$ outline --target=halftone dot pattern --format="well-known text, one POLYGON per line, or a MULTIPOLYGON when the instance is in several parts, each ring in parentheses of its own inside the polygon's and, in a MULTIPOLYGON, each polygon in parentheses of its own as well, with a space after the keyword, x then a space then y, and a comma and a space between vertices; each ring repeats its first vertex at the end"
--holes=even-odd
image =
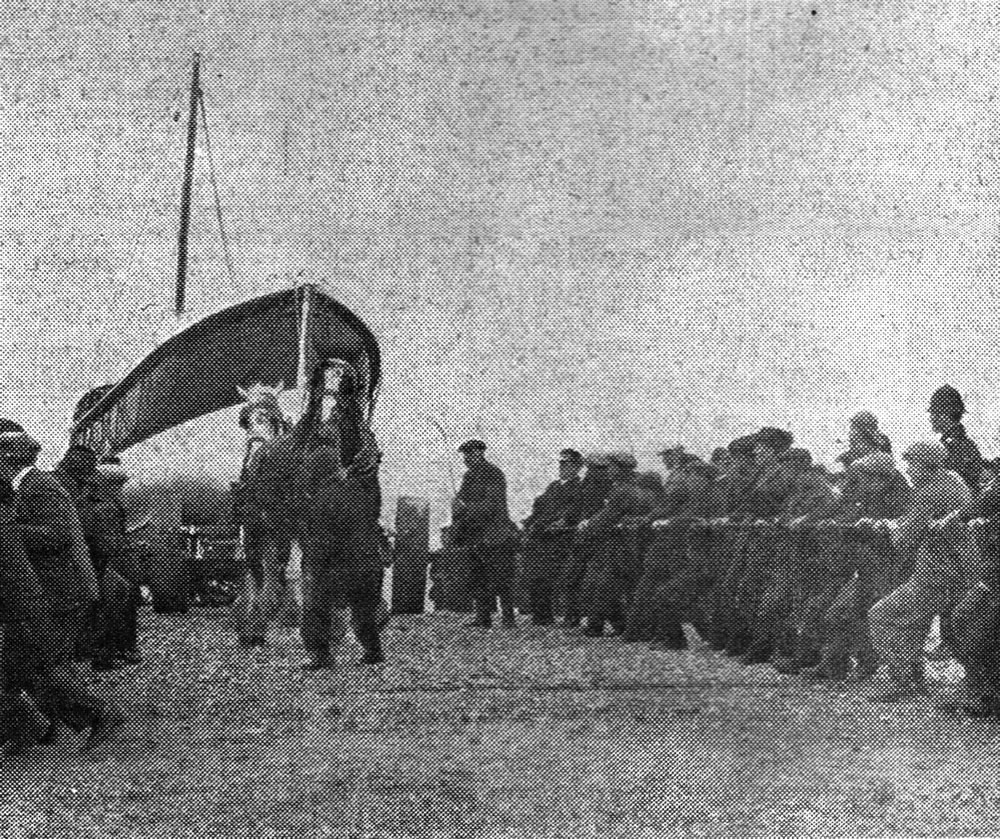
MULTIPOLYGON (((266 643, 240 646, 234 612, 233 561, 232 492, 245 453, 235 407, 193 420, 123 452, 124 500, 136 541, 196 525, 201 534, 138 560, 146 601, 137 611, 141 663, 96 672, 84 663, 73 684, 120 706, 128 722, 91 753, 78 754, 87 733, 53 732, 53 741, 0 760, 0 835, 14 837, 423 837, 1000 835, 992 719, 997 621, 993 534, 959 529, 897 546, 900 529, 845 526, 855 518, 892 519, 921 534, 896 469, 911 442, 929 439, 929 396, 947 381, 965 398, 967 435, 990 458, 1000 445, 1000 374, 987 345, 996 321, 996 9, 984 0, 601 2, 597 0, 249 0, 8 1, 0 17, 4 208, 5 415, 42 442, 42 467, 59 462, 77 401, 118 381, 156 346, 207 313, 311 281, 358 315, 378 339, 385 377, 375 416, 386 522, 396 535, 395 565, 384 574, 386 602, 419 610, 430 547, 429 597, 438 612, 394 615, 383 633, 386 663, 354 667, 363 653, 346 612, 329 615, 329 637, 342 637, 333 668, 310 672, 290 598, 305 582, 293 555, 289 581, 265 575, 266 643), (437 550, 463 470, 457 444, 479 438, 505 474, 510 516, 520 522, 555 475, 559 450, 635 456, 642 490, 654 504, 616 508, 626 528, 576 537, 573 526, 476 551, 437 550), (195 157, 186 315, 171 312, 192 55, 199 51, 204 102, 195 157), (763 426, 790 432, 814 464, 740 482, 738 441, 763 426), (886 457, 859 466, 831 499, 829 466, 850 449, 850 417, 873 414, 886 457), (483 583, 517 608, 515 626, 467 627, 483 583), (680 444, 719 468, 663 477, 656 452, 680 444)), ((952 478, 921 501, 934 519, 963 502, 952 478)), ((580 520, 599 516, 609 489, 581 488, 580 520)), ((946 441, 952 468, 974 483, 969 446, 946 441)), ((185 418, 182 387, 159 414, 185 418)), ((0 627, 7 649, 19 635, 0 627)))

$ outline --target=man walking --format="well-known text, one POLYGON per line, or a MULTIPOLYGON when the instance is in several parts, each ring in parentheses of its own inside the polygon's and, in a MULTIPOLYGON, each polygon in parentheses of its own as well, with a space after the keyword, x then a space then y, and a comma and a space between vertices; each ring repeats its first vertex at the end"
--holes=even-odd
MULTIPOLYGON (((61 722, 78 731, 91 729, 83 750, 91 750, 108 739, 125 721, 121 713, 108 702, 90 693, 74 670, 73 659, 88 612, 98 598, 98 586, 76 510, 70 498, 54 476, 41 472, 35 465, 41 445, 23 432, 0 433, 0 460, 12 478, 17 526, 27 558, 37 577, 43 593, 43 612, 28 626, 20 625, 21 630, 32 635, 18 639, 12 648, 35 651, 34 659, 19 668, 5 664, 5 672, 21 669, 25 689, 30 688, 41 710, 56 723, 61 722)), ((47 740, 56 733, 50 730, 47 740)))

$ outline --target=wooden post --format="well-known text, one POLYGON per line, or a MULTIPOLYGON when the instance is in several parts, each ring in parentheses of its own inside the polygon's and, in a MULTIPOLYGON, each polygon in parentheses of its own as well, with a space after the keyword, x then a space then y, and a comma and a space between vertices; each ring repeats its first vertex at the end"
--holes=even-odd
POLYGON ((393 566, 392 573, 392 614, 423 614, 426 591, 429 549, 429 502, 424 499, 401 497, 397 503, 393 566))
POLYGON ((194 155, 197 131, 197 114, 201 93, 199 80, 200 74, 200 55, 195 52, 193 64, 184 177, 182 185, 180 225, 178 236, 178 255, 175 306, 175 311, 178 316, 185 312, 185 293, 188 252, 188 244, 191 198, 194 164, 194 155))

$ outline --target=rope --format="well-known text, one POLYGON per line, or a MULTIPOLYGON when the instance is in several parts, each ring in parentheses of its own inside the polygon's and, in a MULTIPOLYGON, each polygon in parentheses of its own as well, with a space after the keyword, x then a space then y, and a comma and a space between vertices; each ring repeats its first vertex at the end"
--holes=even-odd
POLYGON ((234 293, 239 293, 232 261, 228 236, 224 224, 219 191, 216 176, 208 121, 203 92, 199 90, 198 99, 199 109, 205 140, 205 145, 209 168, 210 182, 213 190, 214 204, 226 266, 231 286, 234 293))

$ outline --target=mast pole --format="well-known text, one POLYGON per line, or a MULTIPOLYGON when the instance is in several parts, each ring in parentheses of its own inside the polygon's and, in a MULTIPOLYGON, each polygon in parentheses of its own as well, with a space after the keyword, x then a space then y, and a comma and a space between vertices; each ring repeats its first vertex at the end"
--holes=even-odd
POLYGON ((296 386, 300 395, 302 415, 304 414, 309 400, 307 374, 307 359, 309 323, 314 285, 307 284, 302 287, 303 295, 302 296, 296 386))
POLYGON ((195 145, 197 133, 197 116, 201 93, 199 80, 200 76, 200 54, 195 52, 193 62, 184 177, 182 186, 180 224, 178 236, 178 254, 175 305, 175 312, 178 317, 185 312, 185 291, 188 255, 188 236, 189 232, 195 145))

